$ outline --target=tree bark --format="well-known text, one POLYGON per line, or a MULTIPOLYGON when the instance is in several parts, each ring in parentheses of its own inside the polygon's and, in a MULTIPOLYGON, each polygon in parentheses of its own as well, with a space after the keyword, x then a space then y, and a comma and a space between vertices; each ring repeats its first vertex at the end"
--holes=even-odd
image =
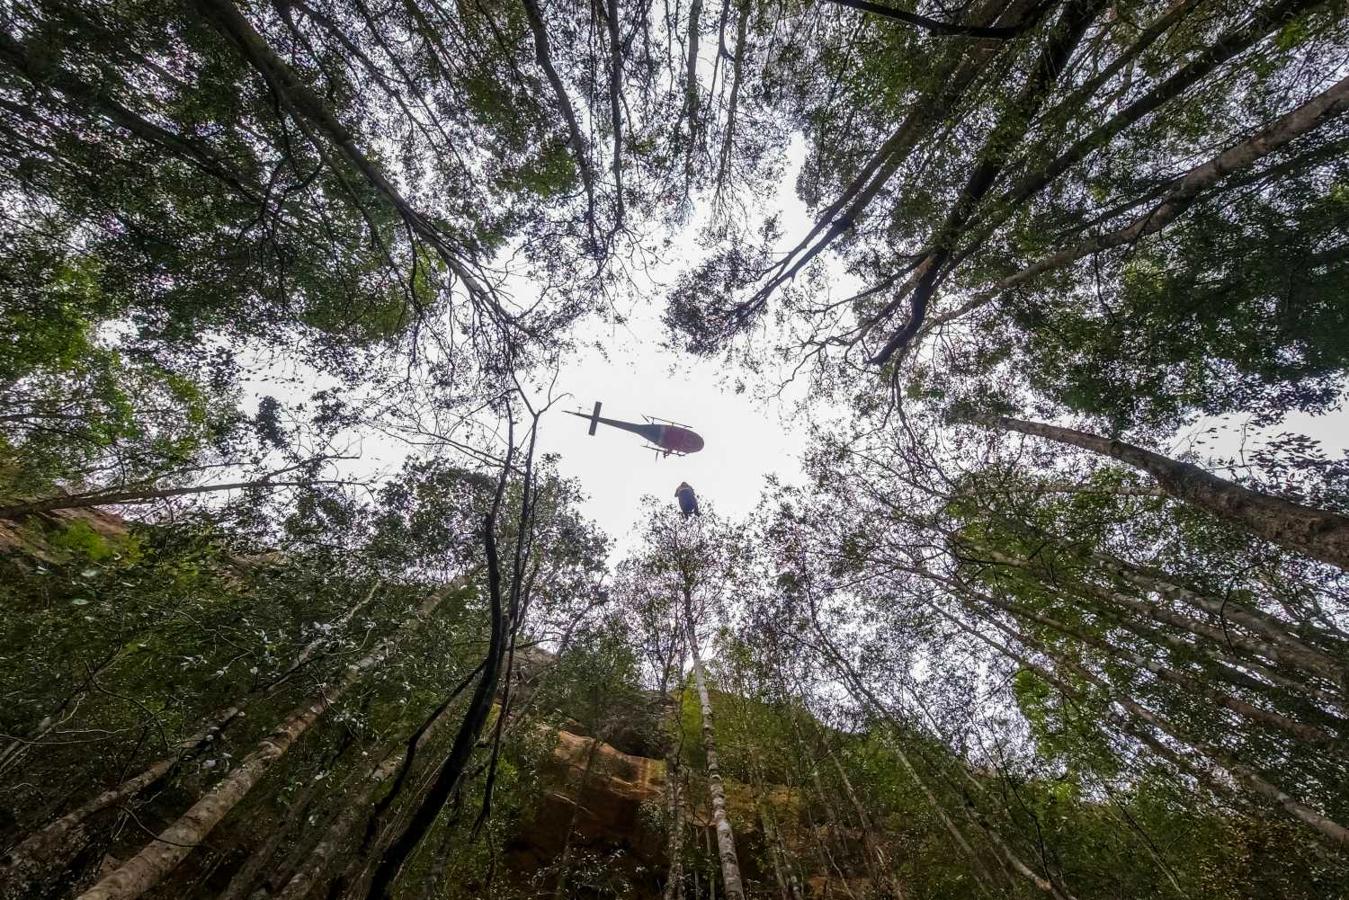
POLYGON ((217 734, 239 714, 240 707, 230 706, 216 712, 199 731, 183 742, 179 753, 158 760, 137 775, 97 795, 82 805, 28 836, 7 854, 0 877, 0 893, 7 893, 10 887, 30 883, 47 867, 58 865, 74 856, 85 844, 85 823, 96 814, 128 801, 164 778, 185 758, 214 739, 217 734))
MULTIPOLYGON (((852 666, 842 656, 825 634, 812 610, 812 625, 825 650, 826 657, 842 675, 850 693, 859 701, 872 708, 897 729, 903 729, 903 725, 890 709, 865 684, 852 666)), ((919 787, 948 832, 971 861, 977 877, 992 891, 993 880, 983 862, 927 784, 922 779, 902 748, 896 745, 895 752, 905 770, 919 787)), ((1022 863, 1014 868, 1038 888, 1043 889, 1048 885, 1050 892, 1059 897, 1059 888, 1052 880, 1044 878, 1022 863)), ((991 836, 997 832, 990 823, 976 820, 982 831, 991 836)), ((1002 861, 1005 853, 1011 852, 1006 843, 999 838, 996 842, 1001 850, 997 858, 1002 861)))
POLYGON ((66 509, 78 509, 102 506, 143 504, 174 497, 232 490, 303 486, 314 482, 286 481, 272 481, 264 478, 258 480, 172 488, 148 488, 120 490, 112 489, 80 494, 48 498, 0 507, 0 518, 16 519, 25 516, 66 509))
POLYGON ((736 48, 732 63, 731 84, 727 105, 725 130, 719 156, 718 167, 714 192, 715 197, 721 196, 729 170, 734 144, 739 95, 741 84, 747 37, 747 27, 750 10, 749 2, 742 0, 738 5, 736 31, 736 48))
MULTIPOLYGON (((1323 840, 1341 849, 1349 849, 1349 830, 1266 780, 1253 769, 1236 758, 1228 750, 1194 737, 1168 719, 1144 707, 1127 694, 1116 691, 1098 675, 1075 661, 1056 652, 1041 642, 990 617, 982 619, 1027 647, 1053 660, 1056 664, 1069 669, 1105 693, 1107 697, 1141 722, 1158 730, 1226 772, 1250 791, 1281 807, 1287 814, 1314 829, 1323 840)), ((1077 692, 1043 667, 1011 651, 947 613, 947 618, 969 633, 1023 664, 1034 669, 1068 694, 1076 696, 1077 692)))
MULTIPOLYGON (((942 116, 946 116, 982 70, 990 52, 988 47, 976 45, 968 53, 943 55, 933 78, 934 88, 918 97, 897 126, 834 202, 818 216, 810 231, 772 270, 775 274, 745 302, 737 306, 734 318, 738 324, 746 323, 778 286, 792 278, 835 240, 857 223, 875 198, 899 169, 928 126, 942 116)), ((971 21, 995 23, 1005 16, 1022 14, 1031 7, 1029 0, 1018 0, 1006 5, 991 0, 981 4, 970 15, 971 21)))
MULTIPOLYGON (((349 803, 345 804, 320 841, 308 855, 305 865, 290 878, 276 894, 276 900, 304 900, 326 871, 348 836, 370 807, 375 792, 399 770, 410 750, 406 744, 390 754, 371 771, 364 786, 349 803)), ((439 714, 420 731, 416 746, 425 746, 447 718, 448 705, 439 708, 439 714)))
POLYGON ((448 592, 436 591, 394 634, 380 642, 374 651, 352 664, 335 684, 322 690, 295 710, 221 781, 141 851, 81 895, 79 900, 124 900, 140 896, 154 887, 201 843, 276 762, 321 718, 324 713, 368 672, 386 659, 402 634, 431 614, 448 592))
MULTIPOLYGON (((279 684, 311 661, 330 639, 328 634, 308 643, 278 678, 251 691, 236 703, 222 708, 208 716, 198 732, 181 742, 177 753, 154 762, 140 773, 99 794, 84 804, 28 836, 8 854, 0 867, 0 888, 17 878, 21 880, 30 877, 42 868, 73 857, 83 845, 84 823, 95 814, 132 799, 167 776, 185 759, 190 757, 216 738, 221 731, 238 717, 248 699, 279 684)), ((339 630, 371 603, 381 582, 376 581, 362 600, 352 606, 331 624, 329 632, 339 630)))
POLYGON ((578 121, 563 83, 552 61, 551 47, 541 10, 536 0, 522 0, 534 44, 536 62, 543 71, 554 95, 555 104, 567 127, 569 147, 576 162, 581 180, 587 196, 590 215, 593 221, 595 206, 594 177, 578 121))
MULTIPOLYGON (((668 849, 669 858, 666 883, 663 893, 664 900, 683 900, 683 849, 685 822, 683 805, 680 788, 681 769, 679 757, 680 748, 671 735, 666 754, 666 786, 667 812, 669 820, 668 849)), ((675 727, 682 734, 681 718, 683 693, 681 689, 679 705, 675 709, 675 727)))
POLYGON ((974 299, 987 299, 1049 271, 1064 267, 1084 257, 1106 249, 1134 243, 1144 237, 1157 233, 1178 217, 1196 201, 1201 193, 1227 176, 1248 166, 1349 110, 1349 75, 1326 90, 1278 119, 1252 137, 1231 147, 1177 179, 1158 205, 1129 224, 1102 235, 1055 252, 1002 279, 990 289, 979 292, 974 299))
MULTIPOLYGON (((1230 620, 1254 634, 1260 635, 1272 641, 1289 655, 1343 683, 1349 680, 1349 674, 1342 663, 1332 655, 1307 643, 1290 631, 1290 624, 1255 608, 1248 607, 1238 602, 1226 602, 1207 597, 1150 572, 1105 553, 1095 552, 1092 556, 1107 570, 1142 590, 1155 593, 1205 612, 1221 620, 1230 620)), ((1329 641, 1336 641, 1331 635, 1321 632, 1317 636, 1329 641)))
POLYGON ((308 811, 314 794, 319 786, 319 782, 310 780, 290 802, 287 815, 259 845, 231 878, 228 884, 214 900, 245 900, 251 887, 268 864, 284 840, 308 811))
MULTIPOLYGON (((1305 658, 1261 637, 1242 632, 1219 628, 1175 611, 1167 605, 1138 598, 1088 582, 1080 582, 1077 587, 1108 604, 1123 607, 1151 620, 1171 625, 1210 642, 1215 646, 1224 650, 1239 649, 1277 664, 1325 679, 1335 685, 1339 685, 1340 669, 1334 665, 1328 666, 1320 656, 1305 658)), ((1033 572, 1033 568, 1028 560, 1006 554, 976 542, 970 543, 981 556, 994 563, 1033 572)), ((1049 585, 1062 593, 1062 587, 1049 585)))
MULTIPOLYGON (((908 320, 871 359, 872 364, 884 364, 917 334, 923 323, 928 306, 957 236, 1002 173, 1015 148, 1021 143, 1033 119, 1054 88, 1091 22, 1107 0, 1075 0, 1066 6, 1050 38, 1043 47, 1028 79, 1009 107, 998 119, 978 155, 979 162, 973 169, 946 218, 937 228, 921 274, 912 292, 908 320)), ((897 299, 886 306, 891 310, 897 305, 897 299)))
MULTIPOLYGON (((1349 569, 1349 517, 1304 505, 1249 489, 1214 475, 1192 464, 1178 461, 1127 443, 1068 428, 1002 416, 977 418, 982 424, 1045 438, 1112 458, 1149 473, 1168 494, 1209 512, 1228 523, 1264 538, 1280 546, 1344 569, 1349 569)), ((1338 83, 1342 108, 1349 108, 1349 81, 1349 76, 1338 83)))
MULTIPOLYGON (((685 151, 686 175, 691 173, 694 150, 701 131, 699 116, 700 101, 697 77, 697 67, 700 37, 700 21, 702 9, 702 0, 691 0, 689 8, 689 19, 687 37, 687 57, 684 90, 684 100, 680 115, 680 121, 687 117, 689 124, 689 141, 685 151)), ((677 132, 680 123, 675 123, 677 132)))
POLYGON ((702 663, 696 643, 691 636, 690 643, 693 672, 700 703, 702 737, 706 758, 712 810, 726 900, 744 900, 745 896, 735 844, 733 831, 727 815, 725 792, 719 765, 713 725, 712 708, 705 681, 702 663))
POLYGON ((181 135, 167 130, 137 114, 120 103, 104 88, 88 84, 77 74, 51 64, 50 57, 40 60, 31 54, 24 45, 8 34, 0 34, 0 58, 36 86, 55 89, 72 100, 81 104, 150 144, 157 145, 222 182, 250 201, 260 203, 264 201, 263 191, 253 184, 245 182, 244 178, 210 148, 181 135))

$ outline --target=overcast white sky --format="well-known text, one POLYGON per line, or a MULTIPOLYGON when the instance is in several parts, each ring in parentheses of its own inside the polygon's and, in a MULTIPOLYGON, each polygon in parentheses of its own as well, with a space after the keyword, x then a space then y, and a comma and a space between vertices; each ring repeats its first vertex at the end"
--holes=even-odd
MULTIPOLYGON (((694 241, 705 220, 696 216, 666 253, 671 265, 666 271, 654 270, 652 291, 617 304, 630 320, 622 327, 591 323, 578 347, 599 342, 607 349, 607 359, 597 351, 582 352, 564 363, 556 389, 573 395, 558 408, 590 412, 595 401, 603 401, 602 416, 639 422, 644 414, 688 425, 705 438, 705 450, 683 457, 657 458, 637 435, 602 426, 590 437, 587 423, 565 414, 551 417, 541 438, 541 449, 561 453, 560 472, 578 480, 590 497, 583 509, 613 537, 620 554, 625 536, 637 521, 640 497, 649 493, 668 502, 675 510, 674 490, 681 481, 689 481, 703 502, 713 503, 720 514, 735 518, 748 514, 758 502, 766 475, 778 474, 791 482, 800 473, 799 458, 806 447, 807 427, 791 400, 763 401, 753 389, 736 394, 732 384, 734 376, 719 359, 699 358, 669 346, 660 318, 665 308, 666 290, 677 273, 702 257, 694 241)), ((777 193, 757 215, 778 214, 784 233, 783 246, 791 246, 810 228, 811 220, 795 193, 796 177, 806 152, 799 140, 786 150, 788 163, 777 193)), ((838 274, 836 290, 855 290, 852 281, 838 274)))
MULTIPOLYGON (((696 216, 663 254, 668 268, 652 270, 652 284, 634 287, 635 295, 617 297, 616 305, 628 319, 622 327, 594 320, 581 324, 574 354, 563 363, 553 392, 567 395, 543 421, 538 449, 559 454, 560 474, 576 479, 587 496, 581 510, 613 538, 615 560, 624 554, 644 495, 654 495, 675 510, 674 489, 682 481, 689 481, 703 501, 730 518, 742 518, 758 504, 766 475, 775 474, 790 482, 798 479, 808 428, 793 398, 765 402, 753 388, 737 394, 733 388, 736 372, 727 370, 721 360, 696 357, 669 346, 661 319, 669 286, 676 274, 701 258, 695 239, 704 221, 696 216), (603 416, 639 422, 644 414, 687 424, 705 438, 705 450, 685 457, 656 458, 639 436, 601 425, 592 438, 584 421, 561 413, 562 409, 589 412, 596 400, 603 401, 603 416)), ((777 192, 760 213, 777 211, 782 227, 782 249, 793 246, 812 222, 793 187, 805 150, 799 141, 787 150, 788 163, 777 192)), ((1245 439, 1248 445, 1259 437, 1243 433, 1239 422, 1205 419, 1178 435, 1166 451, 1178 454, 1194 447, 1204 456, 1235 456, 1245 439), (1220 426, 1217 434, 1204 433, 1212 425, 1220 426)), ((322 374, 274 361, 260 363, 246 390, 300 402, 328 381, 322 374)), ((1349 410, 1319 417, 1295 414, 1269 432, 1294 431, 1320 440, 1331 454, 1349 447, 1349 410)), ((356 446, 363 458, 349 467, 364 474, 393 473, 413 450, 377 434, 363 438, 356 446)), ((851 294, 861 287, 824 259, 833 272, 832 290, 851 294)), ((517 292, 528 295, 528 285, 520 284, 517 292)))

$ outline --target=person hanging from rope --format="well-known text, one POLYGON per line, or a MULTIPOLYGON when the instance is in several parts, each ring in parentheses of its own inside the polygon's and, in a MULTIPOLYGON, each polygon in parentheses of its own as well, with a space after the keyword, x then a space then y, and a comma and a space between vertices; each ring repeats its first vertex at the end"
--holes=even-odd
POLYGON ((685 520, 691 516, 700 516, 697 497, 692 487, 686 482, 681 482, 675 493, 681 511, 685 520))

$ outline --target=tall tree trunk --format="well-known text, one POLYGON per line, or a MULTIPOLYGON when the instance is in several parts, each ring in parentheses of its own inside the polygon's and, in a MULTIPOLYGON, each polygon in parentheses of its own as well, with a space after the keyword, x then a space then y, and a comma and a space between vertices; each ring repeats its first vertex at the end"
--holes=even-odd
MULTIPOLYGON (((824 812, 828 834, 838 849, 847 852, 846 836, 842 821, 821 779, 815 753, 807 743, 801 729, 796 715, 789 715, 800 761, 813 786, 821 808, 824 812)), ((812 832, 816 834, 822 861, 827 869, 832 868, 837 875, 846 893, 852 896, 853 892, 845 874, 835 860, 833 852, 818 837, 818 832, 812 827, 812 832)), ((877 882, 870 857, 863 858, 873 883, 877 882)), ((811 821, 813 827, 814 821, 812 813, 811 821)))
MULTIPOLYGON (((843 677, 848 690, 860 703, 871 708, 902 734, 904 725, 888 706, 882 702, 862 680, 854 668, 840 653, 824 632, 812 610, 812 625, 828 659, 843 677)), ((922 778, 902 747, 896 744, 894 749, 904 769, 918 786, 943 825, 972 863, 976 876, 988 890, 993 891, 994 880, 979 856, 933 792, 922 778)), ((1040 876, 1023 863, 1014 868, 1041 890, 1046 883, 1056 893, 1058 888, 1053 882, 1040 876)), ((1001 851, 996 857, 1001 863, 1006 854, 1011 852, 1004 841, 998 840, 1001 851)), ((987 821, 977 823, 987 835, 997 833, 987 821)))
MULTIPOLYGON (((1139 721, 1170 737, 1202 758, 1210 765, 1226 772, 1232 780, 1245 786, 1247 790, 1279 806, 1290 816, 1309 826, 1326 842, 1341 849, 1349 849, 1349 830, 1322 813, 1308 806, 1270 782, 1227 750, 1191 735, 1187 730, 1138 703, 1132 696, 1115 690, 1099 676, 1079 663, 992 617, 982 619, 1021 644, 1054 661, 1056 665, 1070 670, 1105 693, 1110 699, 1139 721)), ((1081 696, 1051 671, 998 643, 979 631, 946 614, 948 618, 968 633, 1037 672, 1071 696, 1081 696)), ((1178 755, 1168 754, 1168 759, 1179 759, 1178 755)))
MULTIPOLYGON (((1340 685, 1342 674, 1338 665, 1319 654, 1309 656, 1295 652, 1259 636, 1211 625, 1175 611, 1165 604, 1141 599, 1088 582, 1074 586, 1107 604, 1122 607, 1154 621, 1167 624, 1204 639, 1225 652, 1238 649, 1280 665, 1325 679, 1334 685, 1340 685)), ((971 542, 979 554, 998 564, 1019 568, 1039 577, 1028 560, 1002 553, 978 542, 971 542)), ((1064 588, 1048 582, 1049 588, 1063 594, 1064 588)))
POLYGON ((625 209, 622 160, 623 147, 622 86, 623 72, 622 68, 623 54, 621 41, 618 0, 597 0, 605 3, 604 9, 610 49, 609 93, 613 149, 612 169, 615 181, 615 228, 621 227, 624 223, 625 209))
MULTIPOLYGON (((1032 170, 990 204, 991 213, 969 239, 957 262, 972 254, 1027 201, 1130 126, 1177 98, 1233 57, 1246 50, 1302 12, 1323 4, 1326 0, 1282 0, 1258 10, 1238 27, 1219 36, 1215 41, 1154 88, 1134 101, 1044 165, 1032 170)), ((1135 58, 1195 5, 1194 0, 1188 0, 1174 6, 1143 31, 1131 46, 1099 74, 1068 97, 1051 113, 1080 106, 1125 62, 1135 58)), ((957 318, 962 309, 934 318, 932 324, 957 318)))
POLYGON ((213 740, 224 726, 233 720, 240 712, 240 707, 232 706, 218 711, 203 728, 183 742, 179 752, 156 761, 140 773, 97 795, 82 805, 28 836, 7 855, 0 877, 0 892, 7 892, 11 886, 31 883, 45 868, 58 866, 69 860, 86 845, 86 822, 96 814, 124 803, 163 779, 183 760, 213 740))
MULTIPOLYGON (((1053 90, 1088 27, 1107 0, 1074 0, 1067 4, 1053 32, 1041 51, 1023 87, 991 130, 974 166, 946 218, 934 232, 922 273, 913 290, 908 321, 891 336, 870 361, 882 365, 917 334, 926 315, 926 310, 958 235, 1000 176, 1015 149, 1020 145, 1040 108, 1053 90)), ((887 311, 895 308, 898 300, 886 305, 887 311)))
MULTIPOLYGON (((664 900, 683 900, 683 850, 685 823, 681 784, 682 768, 680 762, 680 746, 671 735, 666 751, 666 789, 667 813, 669 821, 668 848, 669 859, 666 884, 663 894, 664 900)), ((679 702, 674 711, 675 727, 682 738, 681 716, 683 692, 681 688, 679 702)))
MULTIPOLYGON (((1343 664, 1332 655, 1308 643, 1302 634, 1296 633, 1297 625, 1261 610, 1235 601, 1213 599, 1176 583, 1163 573, 1155 572, 1097 550, 1092 557, 1109 571, 1139 588, 1188 605, 1219 618, 1235 622, 1253 633, 1261 635, 1305 659, 1320 658, 1322 666, 1328 671, 1345 672, 1343 664)), ((1337 645, 1346 650, 1342 640, 1338 635, 1305 623, 1301 629, 1327 645, 1337 645)))
POLYGON ((250 183, 209 147, 185 136, 169 131, 137 114, 120 103, 102 86, 89 83, 76 73, 54 65, 55 60, 49 52, 33 53, 6 32, 0 35, 0 60, 19 72, 33 84, 46 88, 54 88, 72 101, 104 117, 150 144, 156 145, 217 179, 251 201, 262 204, 265 192, 257 185, 250 183))
MULTIPOLYGON (((487 722, 506 651, 506 642, 512 623, 508 620, 503 598, 501 567, 495 533, 498 516, 515 449, 513 422, 510 443, 491 511, 484 522, 483 531, 487 571, 491 636, 482 671, 462 722, 447 756, 432 777, 428 789, 412 811, 407 823, 382 854, 373 874, 367 895, 372 900, 384 900, 392 895, 393 888, 408 859, 430 829, 455 790, 460 786, 475 746, 487 722)), ((523 492, 527 497, 530 490, 530 479, 527 467, 523 492)), ((517 551, 527 535, 522 529, 517 535, 517 551)), ((512 593, 521 587, 517 578, 512 587, 512 593)), ((532 438, 528 464, 532 464, 532 438)))
POLYGON ((690 646, 694 677, 700 703, 702 737, 706 758, 712 809, 726 900, 744 900, 745 896, 734 840, 734 834, 727 815, 725 793, 717 755, 710 698, 706 685, 702 663, 696 642, 690 635, 690 646))
POLYGON ((825 746, 827 754, 838 774, 846 796, 856 815, 863 834, 864 848, 874 862, 874 867, 881 890, 893 900, 902 900, 905 896, 903 886, 878 839, 879 833, 873 825, 870 816, 857 794, 836 753, 830 744, 826 741, 825 746))
MULTIPOLYGON (((1003 416, 990 416, 977 419, 982 423, 1003 429, 1046 438, 1062 444, 1079 447, 1120 461, 1151 474, 1165 491, 1176 498, 1212 513, 1224 521, 1285 548, 1349 570, 1349 517, 1304 505, 1249 489, 1214 475, 1192 464, 1181 462, 1124 442, 1068 428, 1003 416)), ((1349 77, 1336 85, 1341 89, 1343 105, 1349 109, 1349 77)))
POLYGON ((553 93, 556 107, 567 127, 568 144, 576 163, 587 197, 589 216, 593 223, 595 212, 594 176, 583 136, 564 84, 553 63, 550 44, 542 12, 536 0, 522 0, 534 44, 536 62, 543 71, 553 93))
POLYGON ((303 486, 317 482, 289 481, 276 481, 263 478, 257 480, 171 488, 155 488, 151 486, 123 489, 111 488, 86 493, 53 497, 0 507, 0 518, 14 519, 41 513, 69 509, 82 509, 103 506, 144 504, 175 497, 224 491, 303 486))
POLYGON ((308 813, 313 796, 321 783, 310 779, 290 801, 287 813, 272 831, 249 856, 231 878, 228 884, 214 900, 245 900, 250 889, 276 853, 282 842, 295 828, 296 824, 308 813))
POLYGON ((725 128, 719 158, 714 190, 714 197, 719 198, 722 194, 729 171, 734 145, 738 104, 747 39, 747 27, 750 11, 749 0, 741 0, 738 4, 736 31, 736 48, 732 63, 731 84, 727 105, 725 128))
MULTIPOLYGON (((1048 255, 999 281, 993 288, 979 293, 975 299, 986 298, 1028 281, 1043 273, 1064 267, 1086 256, 1110 248, 1134 243, 1142 238, 1160 231, 1192 205, 1203 192, 1234 172, 1244 169, 1301 136, 1344 114, 1349 108, 1349 75, 1327 89, 1276 120, 1255 135, 1227 149, 1217 156, 1193 168, 1176 180, 1157 206, 1127 225, 1048 255)), ((1336 565, 1344 565, 1345 556, 1341 555, 1336 565)))
POLYGON ((277 102, 298 120, 308 123, 332 145, 341 155, 397 212, 407 227, 427 242, 450 271, 461 280, 466 291, 492 317, 503 324, 514 320, 497 299, 494 290, 482 282, 473 270, 471 256, 452 243, 450 237, 430 219, 415 208, 371 157, 358 147, 353 136, 314 89, 310 87, 288 63, 281 58, 243 15, 233 0, 193 0, 192 4, 217 31, 238 50, 241 57, 256 71, 276 97, 277 102))
MULTIPOLYGON (((737 308, 735 318, 744 323, 763 305, 774 290, 793 277, 835 240, 854 226, 899 169, 928 127, 949 113, 977 77, 995 48, 978 44, 965 53, 942 55, 932 81, 934 87, 915 100, 901 121, 835 201, 819 215, 808 234, 769 270, 773 274, 755 294, 737 308)), ((1029 0, 1016 0, 1009 4, 994 0, 978 3, 967 18, 975 24, 994 23, 1027 13, 1032 6, 1029 0)))
MULTIPOLYGON (((276 894, 276 900, 303 900, 323 876, 350 834, 370 808, 376 791, 399 771, 410 749, 406 744, 392 752, 371 771, 363 786, 342 808, 319 842, 307 856, 304 866, 288 879, 276 894)), ((448 719, 448 703, 439 708, 434 718, 421 729, 415 743, 418 749, 428 743, 448 719)))
POLYGON ((147 846, 80 896, 80 900, 123 900, 140 896, 154 887, 199 845, 278 760, 321 718, 323 714, 368 672, 386 659, 401 636, 432 613, 449 591, 434 592, 395 633, 381 641, 373 651, 349 666, 337 682, 317 692, 309 701, 297 708, 223 779, 147 846))
POLYGON ((71 859, 84 845, 84 825, 91 816, 130 800, 168 776, 179 764, 215 741, 222 730, 236 719, 249 699, 274 687, 308 664, 354 616, 369 606, 382 582, 376 581, 364 597, 331 623, 327 633, 307 644, 291 662, 279 677, 252 690, 236 703, 217 710, 208 717, 197 732, 180 743, 177 753, 154 762, 140 773, 107 790, 28 836, 7 855, 0 870, 0 889, 15 880, 23 881, 36 875, 40 869, 71 859))
POLYGON ((830 2, 912 25, 931 33, 947 36, 963 36, 987 39, 1006 40, 1014 37, 1034 22, 1033 20, 1009 26, 993 27, 942 21, 897 8, 863 0, 828 0, 830 2))
POLYGON ((1109 658, 1121 658, 1198 698, 1202 698, 1232 711, 1254 723, 1282 730, 1311 746, 1324 746, 1340 743, 1340 738, 1319 728, 1259 707, 1232 696, 1196 679, 1194 675, 1163 664, 1152 658, 1064 624, 1048 616, 1022 609, 993 595, 966 588, 963 593, 984 603, 1002 610, 1020 620, 1027 619, 1046 626, 1066 636, 1102 651, 1109 658))

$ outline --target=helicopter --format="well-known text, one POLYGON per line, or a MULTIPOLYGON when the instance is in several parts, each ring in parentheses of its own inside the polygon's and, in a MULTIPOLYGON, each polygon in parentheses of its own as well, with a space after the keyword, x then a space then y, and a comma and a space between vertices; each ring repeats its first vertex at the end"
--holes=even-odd
POLYGON ((596 401, 592 413, 567 411, 573 415, 590 421, 589 434, 595 435, 598 424, 604 424, 637 434, 649 441, 647 448, 655 451, 658 459, 673 454, 682 456, 702 450, 704 446, 704 439, 685 425, 645 415, 643 424, 600 417, 602 402, 596 401))

